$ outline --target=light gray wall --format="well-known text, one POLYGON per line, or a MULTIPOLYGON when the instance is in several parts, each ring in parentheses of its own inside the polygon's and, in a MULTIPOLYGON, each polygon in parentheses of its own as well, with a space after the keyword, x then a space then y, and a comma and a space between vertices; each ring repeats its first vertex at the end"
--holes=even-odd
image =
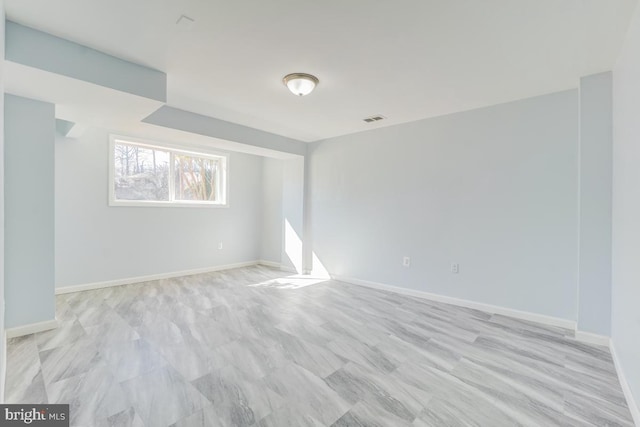
MULTIPOLYGON (((4 403, 4 390, 6 374, 6 356, 5 325, 4 272, 4 246, 5 242, 4 233, 4 227, 0 225, 0 403, 4 403)), ((4 224, 4 61, 0 61, 0 224, 4 224)), ((4 58, 5 38, 5 22, 4 1, 0 0, 0 58, 4 58)))
POLYGON ((286 159, 278 159, 264 158, 263 169, 263 187, 261 259, 277 263, 287 269, 294 269, 299 272, 304 271, 303 249, 304 244, 303 231, 304 221, 303 217, 304 177, 304 157, 286 159))
POLYGON ((634 17, 619 61, 613 72, 614 100, 613 199, 613 266, 612 311, 612 339, 627 381, 635 398, 636 405, 640 407, 640 311, 638 307, 640 302, 640 7, 636 7, 634 17))
POLYGON ((231 152, 229 166, 230 208, 126 207, 108 207, 108 131, 91 127, 80 139, 58 137, 55 143, 56 171, 56 286, 66 286, 218 266, 257 260, 260 254, 262 180, 262 157, 231 152), (219 241, 223 241, 223 250, 217 249, 219 241))
POLYGON ((496 106, 335 138, 313 145, 311 151, 311 213, 314 253, 332 274, 409 288, 568 319, 576 320, 578 224, 578 91, 572 90, 496 106), (460 263, 460 274, 452 274, 449 267, 452 262, 460 263), (411 256, 411 268, 402 268, 402 256, 411 256))
POLYGON ((611 335, 611 233, 612 211, 612 140, 613 136, 612 121, 612 73, 608 72, 582 78, 580 85, 580 218, 579 280, 578 301, 578 330, 607 336, 611 335))
POLYGON ((55 116, 54 105, 6 94, 5 100, 4 157, 5 243, 5 299, 10 302, 6 305, 5 321, 8 328, 55 319, 54 274, 54 146, 55 116))
POLYGON ((304 174, 304 157, 289 159, 282 160, 283 170, 282 210, 284 233, 282 242, 282 265, 287 268, 294 269, 299 273, 303 273, 304 268, 303 237, 303 224, 304 174))
POLYGON ((282 201, 283 179, 283 161, 278 159, 265 158, 263 162, 263 166, 262 189, 263 193, 262 203, 262 219, 261 260, 273 262, 281 264, 283 232, 283 210, 282 201))

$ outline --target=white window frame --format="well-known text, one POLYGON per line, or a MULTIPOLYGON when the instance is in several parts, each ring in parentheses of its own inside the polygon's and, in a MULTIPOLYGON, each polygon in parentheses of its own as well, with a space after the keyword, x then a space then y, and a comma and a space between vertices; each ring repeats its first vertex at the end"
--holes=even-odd
POLYGON ((150 207, 196 207, 229 208, 229 154, 212 150, 200 151, 200 147, 195 150, 182 148, 176 144, 169 144, 118 135, 110 135, 109 148, 109 206, 150 207), (116 199, 115 188, 115 147, 117 143, 131 145, 168 152, 170 156, 169 165, 169 201, 149 200, 124 200, 116 199), (211 159, 220 160, 220 178, 217 182, 219 191, 221 190, 223 201, 201 201, 175 200, 175 186, 174 171, 176 154, 211 159))

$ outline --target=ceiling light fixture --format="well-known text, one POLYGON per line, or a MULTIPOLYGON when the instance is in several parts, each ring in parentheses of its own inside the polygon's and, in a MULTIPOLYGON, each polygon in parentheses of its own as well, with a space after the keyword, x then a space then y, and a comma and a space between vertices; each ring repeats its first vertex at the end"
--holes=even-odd
POLYGON ((294 73, 286 75, 283 79, 283 82, 293 94, 300 96, 305 96, 312 92, 316 86, 319 82, 318 78, 312 75, 304 73, 294 73))

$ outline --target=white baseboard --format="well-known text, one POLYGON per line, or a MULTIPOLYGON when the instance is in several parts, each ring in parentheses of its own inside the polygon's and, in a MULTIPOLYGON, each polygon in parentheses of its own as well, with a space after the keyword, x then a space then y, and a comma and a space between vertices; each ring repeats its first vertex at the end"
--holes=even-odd
POLYGON ((444 303, 467 308, 475 309, 494 314, 498 314, 548 325, 574 330, 576 329, 576 322, 571 320, 549 316, 498 306, 436 294, 379 283, 341 276, 337 276, 331 275, 332 279, 353 284, 397 293, 444 303))
POLYGON ((1 334, 2 346, 0 350, 2 354, 0 356, 0 404, 5 404, 5 391, 6 377, 7 355, 7 336, 6 331, 2 328, 1 334))
POLYGON ((282 271, 291 273, 295 274, 299 274, 298 273, 296 269, 292 267, 284 266, 283 264, 271 261, 264 260, 260 260, 259 259, 258 264, 278 269, 282 271))
POLYGON ((260 260, 259 259, 258 264, 261 265, 274 268, 279 269, 281 268, 281 264, 277 262, 270 261, 264 260, 260 260))
POLYGON ((259 264, 259 261, 244 262, 197 269, 187 270, 128 278, 107 281, 76 285, 64 286, 57 286, 55 292, 56 295, 97 289, 124 285, 151 281, 200 274, 231 269, 246 267, 259 264))
POLYGON ((611 351, 611 356, 613 359, 613 363, 616 368, 616 372, 618 375, 618 379, 620 382, 624 396, 627 400, 627 405, 636 426, 640 427, 640 410, 634 398, 626 378, 622 369, 622 365, 620 363, 620 359, 618 359, 618 354, 616 351, 616 347, 613 343, 613 339, 609 343, 609 348, 611 351))
POLYGON ((609 346, 612 357, 616 370, 620 384, 627 402, 628 407, 630 411, 634 422, 636 426, 640 427, 640 410, 635 400, 629 385, 626 380, 623 369, 618 357, 613 340, 610 340, 609 346))
POLYGON ((609 347, 610 343, 610 337, 602 335, 587 332, 578 330, 575 330, 575 339, 585 343, 603 346, 609 347))
POLYGON ((6 332, 6 337, 7 339, 35 333, 57 328, 58 326, 58 321, 55 319, 51 319, 53 320, 44 321, 21 326, 7 329, 6 332))

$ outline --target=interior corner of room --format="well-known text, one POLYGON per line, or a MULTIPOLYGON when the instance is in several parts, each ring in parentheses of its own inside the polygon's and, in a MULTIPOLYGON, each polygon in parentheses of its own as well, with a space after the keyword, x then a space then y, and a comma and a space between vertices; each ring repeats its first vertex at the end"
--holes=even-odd
MULTIPOLYGON (((195 94, 172 93, 181 75, 121 58, 95 41, 62 37, 54 25, 30 26, 27 12, 14 1, 0 0, 0 11, 7 5, 7 20, 1 16, 0 112, 3 148, 0 152, 0 219, 4 220, 0 283, 0 402, 5 402, 7 340, 57 328, 57 301, 66 294, 165 280, 260 265, 282 272, 280 281, 319 278, 312 283, 364 287, 369 291, 446 304, 569 331, 567 340, 605 352, 614 367, 633 423, 640 425, 640 222, 640 8, 633 2, 615 1, 633 13, 627 31, 608 35, 602 43, 617 48, 617 55, 602 67, 542 91, 501 98, 453 110, 455 91, 435 93, 448 108, 397 122, 363 124, 346 129, 339 120, 325 132, 246 112, 246 122, 234 121, 242 102, 206 106, 193 101, 193 111, 185 107, 195 94), (114 203, 114 136, 171 154, 225 157, 225 203, 179 206, 114 203)), ((337 82, 339 74, 323 69, 333 80, 321 78, 310 98, 355 82, 337 82)), ((305 107, 288 99, 276 107, 282 116, 305 107)), ((176 172, 168 172, 169 201, 176 197, 176 172)), ((266 98, 285 88, 280 80, 259 96, 266 98)), ((480 90, 467 93, 469 100, 483 96, 480 90)))

